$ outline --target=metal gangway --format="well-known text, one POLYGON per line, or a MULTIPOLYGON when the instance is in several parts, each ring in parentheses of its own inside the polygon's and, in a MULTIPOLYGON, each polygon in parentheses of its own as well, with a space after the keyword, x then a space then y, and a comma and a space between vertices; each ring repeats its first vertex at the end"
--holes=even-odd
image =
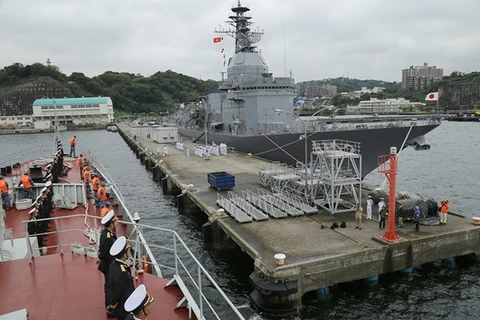
POLYGON ((250 190, 242 190, 242 196, 249 202, 257 208, 258 208, 270 216, 276 219, 278 218, 282 218, 289 217, 287 213, 279 209, 269 202, 265 200, 258 194, 250 190))
POLYGON ((267 202, 271 204, 275 207, 293 217, 304 215, 304 212, 298 209, 279 198, 275 196, 275 195, 268 191, 263 189, 258 189, 258 191, 260 198, 267 202))
POLYGON ((229 199, 229 200, 244 212, 248 214, 253 220, 258 221, 268 220, 268 215, 258 209, 243 197, 239 196, 239 195, 232 191, 228 191, 229 199))
POLYGON ((313 141, 313 146, 311 155, 312 159, 312 166, 311 170, 318 182, 316 188, 313 192, 316 194, 322 194, 322 197, 315 199, 315 204, 333 214, 335 213, 351 211, 354 205, 361 202, 362 172, 361 173, 362 161, 360 143, 351 141, 335 139, 327 140, 313 141))
POLYGON ((314 214, 318 212, 316 208, 311 206, 307 203, 305 201, 302 197, 296 196, 286 192, 284 192, 281 190, 272 189, 272 194, 278 198, 283 200, 290 204, 292 206, 304 212, 304 214, 314 214))
POLYGON ((236 205, 230 200, 224 197, 219 193, 217 193, 217 199, 216 203, 222 208, 233 218, 237 221, 237 222, 242 223, 252 222, 254 220, 249 215, 236 205))
POLYGON ((286 166, 285 164, 281 164, 281 163, 277 161, 278 162, 273 162, 266 165, 259 171, 259 181, 260 185, 267 188, 271 188, 273 184, 272 176, 279 175, 285 174, 286 170, 285 171, 286 166))

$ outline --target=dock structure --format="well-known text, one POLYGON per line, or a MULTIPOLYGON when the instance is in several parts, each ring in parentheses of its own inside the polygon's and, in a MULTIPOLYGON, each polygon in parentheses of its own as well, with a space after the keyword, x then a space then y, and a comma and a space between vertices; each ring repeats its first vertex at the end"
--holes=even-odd
MULTIPOLYGON (((447 225, 421 226, 419 231, 415 231, 415 225, 407 223, 396 231, 400 238, 398 242, 387 242, 382 237, 386 230, 379 230, 377 206, 373 208, 373 220, 366 220, 364 216, 362 229, 355 229, 354 210, 332 214, 321 208, 316 214, 305 209, 305 214, 291 215, 267 200, 286 200, 291 208, 295 206, 294 199, 275 194, 279 190, 260 191, 267 183, 266 176, 259 173, 269 167, 267 162, 251 156, 230 151, 227 155, 210 157, 208 161, 191 153, 187 156, 186 147, 193 151, 195 144, 186 140, 184 150, 171 149, 167 156, 161 156, 152 151, 158 148, 159 144, 143 136, 132 137, 127 124, 119 124, 119 132, 147 169, 152 170, 154 179, 162 183, 164 192, 177 196, 179 211, 184 213, 203 211, 208 217, 208 221, 204 226, 205 244, 219 248, 236 244, 254 260, 254 272, 249 276, 253 289, 250 296, 253 306, 265 314, 295 314, 305 293, 317 290, 325 291, 334 284, 364 279, 376 279, 379 275, 399 271, 409 271, 422 264, 441 260, 450 261, 456 257, 471 254, 480 255, 480 227, 472 224, 472 220, 450 212, 447 225), (234 189, 218 191, 210 187, 207 181, 207 173, 225 171, 235 176, 236 183, 234 189), (229 202, 244 213, 252 206, 256 208, 256 218, 246 215, 236 220, 224 210, 219 210, 219 202, 229 202), (345 228, 330 228, 334 222, 340 225, 343 220, 346 224, 345 228), (284 254, 286 259, 278 260, 273 257, 279 254, 284 254), (271 212, 263 212, 270 208, 271 212)), ((368 191, 362 190, 364 200, 368 191)))

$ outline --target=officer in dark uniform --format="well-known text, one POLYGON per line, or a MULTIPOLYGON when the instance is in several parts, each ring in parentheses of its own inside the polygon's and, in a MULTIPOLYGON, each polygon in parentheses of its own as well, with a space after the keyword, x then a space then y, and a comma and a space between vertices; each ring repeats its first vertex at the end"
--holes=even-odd
POLYGON ((117 239, 116 234, 115 223, 116 219, 113 210, 110 210, 104 217, 101 221, 102 225, 104 225, 104 228, 101 233, 99 242, 99 246, 98 257, 101 262, 97 269, 104 274, 105 282, 104 281, 105 302, 105 307, 107 307, 109 302, 108 298, 109 286, 109 268, 111 263, 115 258, 111 256, 109 252, 113 244, 117 239))
POLYGON ((151 314, 152 308, 152 303, 154 302, 155 298, 149 295, 146 290, 145 285, 141 284, 135 290, 129 297, 126 301, 124 306, 126 311, 131 313, 126 317, 126 320, 132 320, 139 319, 143 320, 148 318, 146 317, 151 314))
POLYGON ((130 255, 129 250, 130 248, 127 244, 126 237, 122 236, 115 241, 110 250, 110 255, 114 256, 115 260, 111 264, 109 268, 109 304, 107 307, 107 316, 117 315, 118 320, 125 320, 128 314, 125 310, 124 307, 125 302, 134 290, 133 282, 130 271, 130 267, 126 262, 130 255))

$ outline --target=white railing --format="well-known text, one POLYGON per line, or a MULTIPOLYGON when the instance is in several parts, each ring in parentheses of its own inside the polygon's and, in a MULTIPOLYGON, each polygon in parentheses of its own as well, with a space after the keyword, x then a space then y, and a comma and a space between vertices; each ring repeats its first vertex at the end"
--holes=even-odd
MULTIPOLYGON (((198 319, 245 319, 242 315, 176 232, 173 230, 133 223, 125 221, 118 221, 119 224, 127 225, 127 233, 132 249, 132 267, 135 277, 145 269, 144 264, 147 263, 153 274, 157 274, 156 270, 163 270, 167 278, 171 279, 167 285, 177 284, 185 297, 177 305, 177 307, 188 307, 198 319), (155 239, 147 243, 143 235, 144 232, 155 234, 155 239), (156 262, 152 250, 162 257, 161 263, 156 262), (146 255, 148 260, 143 259, 146 255)), ((96 245, 84 246, 77 242, 70 242, 65 239, 80 238, 84 232, 84 228, 61 229, 61 220, 83 218, 92 220, 94 229, 100 224, 100 217, 80 214, 51 218, 23 221, 26 234, 29 262, 34 255, 33 249, 29 240, 31 236, 56 236, 57 244, 40 248, 45 253, 50 249, 58 250, 62 254, 69 251, 97 258, 99 234, 95 234, 96 245), (28 235, 28 223, 53 221, 54 231, 28 235), (78 233, 79 237, 65 236, 73 233, 78 233)))

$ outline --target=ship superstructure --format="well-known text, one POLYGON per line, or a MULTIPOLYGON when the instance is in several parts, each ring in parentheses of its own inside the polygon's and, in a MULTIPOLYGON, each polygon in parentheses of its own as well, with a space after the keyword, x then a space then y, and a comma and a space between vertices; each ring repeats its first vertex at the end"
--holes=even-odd
MULTIPOLYGON (((283 123, 292 118, 287 114, 277 116, 272 113, 272 107, 280 108, 293 113, 294 99, 296 95, 296 91, 294 79, 290 77, 276 77, 270 72, 265 59, 255 45, 261 38, 263 31, 250 29, 254 25, 249 14, 250 9, 239 2, 231 9, 233 13, 226 22, 232 27, 227 29, 222 28, 215 30, 215 33, 232 37, 235 43, 235 54, 228 59, 227 74, 226 79, 223 79, 219 86, 219 92, 208 95, 204 101, 207 112, 207 122, 209 127, 213 126, 216 131, 223 131, 235 135, 258 135, 259 133, 277 131, 283 127, 283 123)), ((193 121, 189 124, 197 124, 201 127, 202 121, 193 121)))

